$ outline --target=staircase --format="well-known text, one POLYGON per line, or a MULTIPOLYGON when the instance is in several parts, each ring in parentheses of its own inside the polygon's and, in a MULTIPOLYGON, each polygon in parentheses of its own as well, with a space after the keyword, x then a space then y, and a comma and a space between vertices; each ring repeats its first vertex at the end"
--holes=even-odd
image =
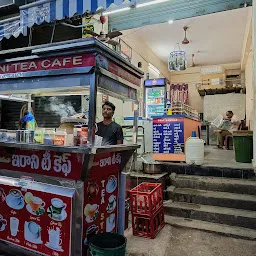
POLYGON ((256 240, 256 180, 228 178, 200 176, 188 175, 178 175, 173 172, 170 176, 171 187, 170 185, 167 190, 167 196, 168 200, 164 202, 166 218, 166 222, 172 225, 208 231, 245 239, 256 240))

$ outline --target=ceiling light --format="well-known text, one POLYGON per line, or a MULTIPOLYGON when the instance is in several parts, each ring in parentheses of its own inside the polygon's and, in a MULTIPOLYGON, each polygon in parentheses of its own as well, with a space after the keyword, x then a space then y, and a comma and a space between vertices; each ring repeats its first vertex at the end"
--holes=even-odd
POLYGON ((150 63, 149 64, 149 68, 151 69, 159 75, 162 73, 155 67, 155 66, 150 63))
POLYGON ((139 4, 136 5, 136 8, 138 8, 152 5, 165 2, 170 1, 168 0, 156 0, 152 1, 139 4))
POLYGON ((124 7, 126 8, 116 9, 117 10, 103 12, 102 16, 103 15, 105 15, 105 16, 116 13, 127 11, 131 9, 130 7, 124 7))
POLYGON ((173 24, 174 20, 169 20, 168 22, 169 24, 173 24))

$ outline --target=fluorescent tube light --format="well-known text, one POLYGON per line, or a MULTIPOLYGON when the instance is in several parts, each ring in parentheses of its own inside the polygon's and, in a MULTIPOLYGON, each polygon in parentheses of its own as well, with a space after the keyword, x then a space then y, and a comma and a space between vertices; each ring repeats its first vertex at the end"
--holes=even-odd
POLYGON ((130 7, 124 7, 126 8, 115 9, 117 10, 103 12, 103 15, 107 16, 108 15, 121 12, 127 11, 131 9, 130 7))
POLYGON ((162 73, 155 67, 155 66, 150 63, 149 64, 149 68, 150 68, 159 75, 162 73))
POLYGON ((168 0, 156 0, 152 1, 139 4, 136 5, 136 8, 138 8, 152 5, 165 2, 170 1, 168 0))

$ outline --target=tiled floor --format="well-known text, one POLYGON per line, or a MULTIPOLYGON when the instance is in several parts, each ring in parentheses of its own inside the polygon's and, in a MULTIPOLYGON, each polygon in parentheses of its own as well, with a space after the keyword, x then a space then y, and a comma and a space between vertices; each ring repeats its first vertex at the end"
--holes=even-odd
MULTIPOLYGON (((212 167, 232 168, 241 169, 252 169, 252 164, 250 163, 239 163, 235 161, 235 152, 232 150, 221 150, 217 149, 216 150, 214 146, 205 146, 205 155, 204 164, 201 166, 212 167)), ((153 162, 151 154, 146 154, 146 155, 142 157, 147 160, 149 162, 153 162)), ((138 158, 138 161, 140 161, 140 158, 138 158)))

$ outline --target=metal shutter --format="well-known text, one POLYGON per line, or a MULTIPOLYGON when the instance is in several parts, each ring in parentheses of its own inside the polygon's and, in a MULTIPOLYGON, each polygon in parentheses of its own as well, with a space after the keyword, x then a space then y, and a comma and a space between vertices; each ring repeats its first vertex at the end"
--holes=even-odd
POLYGON ((34 112, 38 127, 55 128, 59 127, 60 123, 61 117, 66 115, 61 114, 61 112, 65 112, 68 114, 72 112, 70 111, 65 111, 63 107, 65 105, 68 109, 73 108, 77 113, 81 112, 81 96, 79 95, 75 95, 73 96, 69 96, 47 97, 35 97, 34 100, 34 112), (62 111, 57 110, 60 106, 62 111), (53 107, 51 107, 51 104, 53 104, 53 107))
POLYGON ((2 129, 15 130, 19 129, 20 111, 23 105, 27 103, 8 101, 2 100, 1 107, 2 116, 1 117, 1 127, 2 129))

